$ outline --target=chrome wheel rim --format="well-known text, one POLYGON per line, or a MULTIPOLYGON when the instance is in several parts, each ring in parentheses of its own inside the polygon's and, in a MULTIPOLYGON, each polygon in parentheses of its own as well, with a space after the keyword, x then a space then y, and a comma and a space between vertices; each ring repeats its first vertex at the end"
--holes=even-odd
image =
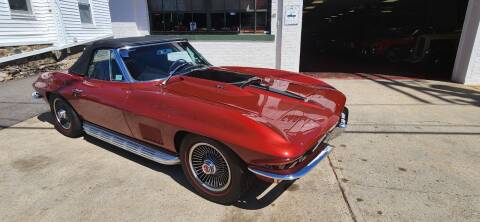
POLYGON ((71 126, 71 121, 67 111, 66 105, 60 99, 56 98, 54 101, 53 106, 54 110, 54 114, 58 123, 59 123, 61 127, 68 130, 71 126))
POLYGON ((207 143, 197 143, 191 147, 188 157, 190 169, 196 181, 200 183, 203 187, 210 191, 215 192, 219 192, 223 191, 228 188, 231 182, 231 173, 229 165, 222 153, 215 147, 207 143))

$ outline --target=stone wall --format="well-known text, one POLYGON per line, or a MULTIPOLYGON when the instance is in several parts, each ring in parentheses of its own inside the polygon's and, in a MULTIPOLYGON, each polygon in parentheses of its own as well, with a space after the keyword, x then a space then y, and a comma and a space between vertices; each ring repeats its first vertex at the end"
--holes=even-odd
POLYGON ((53 52, 50 52, 30 57, 7 62, 0 64, 0 82, 8 81, 9 80, 23 78, 36 75, 43 72, 68 69, 77 59, 81 55, 83 47, 81 47, 69 53, 63 50, 63 56, 60 56, 61 60, 57 60, 53 52))
POLYGON ((29 52, 45 48, 52 46, 49 44, 41 44, 39 45, 30 45, 14 46, 0 47, 0 58, 10 56, 27 52, 29 52))

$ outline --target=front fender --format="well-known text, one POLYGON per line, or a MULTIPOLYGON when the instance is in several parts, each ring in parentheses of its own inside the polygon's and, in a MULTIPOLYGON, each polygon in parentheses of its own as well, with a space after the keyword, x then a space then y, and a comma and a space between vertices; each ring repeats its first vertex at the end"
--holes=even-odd
POLYGON ((198 98, 181 96, 164 91, 158 92, 137 90, 132 92, 128 100, 126 113, 129 120, 129 124, 133 131, 141 131, 137 123, 146 123, 155 128, 162 129, 163 147, 172 151, 176 151, 174 138, 176 133, 180 131, 184 131, 214 139, 228 146, 243 160, 248 163, 263 159, 290 158, 301 154, 295 152, 296 149, 290 145, 284 137, 267 126, 259 123, 251 118, 245 111, 203 100, 198 98))

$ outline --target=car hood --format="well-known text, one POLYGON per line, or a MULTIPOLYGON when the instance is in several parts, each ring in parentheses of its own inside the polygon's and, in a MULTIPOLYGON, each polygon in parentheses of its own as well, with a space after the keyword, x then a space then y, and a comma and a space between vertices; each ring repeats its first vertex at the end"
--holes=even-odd
POLYGON ((325 83, 317 84, 309 84, 297 81, 300 74, 286 72, 281 75, 269 75, 263 71, 260 75, 258 70, 245 73, 248 69, 209 68, 176 78, 170 83, 168 88, 179 95, 199 98, 210 103, 230 107, 237 110, 243 115, 269 128, 283 137, 290 143, 305 147, 313 144, 338 122, 340 114, 345 103, 345 95, 325 83), (268 90, 251 85, 241 88, 237 82, 252 78, 259 77, 263 85, 268 86, 268 90))

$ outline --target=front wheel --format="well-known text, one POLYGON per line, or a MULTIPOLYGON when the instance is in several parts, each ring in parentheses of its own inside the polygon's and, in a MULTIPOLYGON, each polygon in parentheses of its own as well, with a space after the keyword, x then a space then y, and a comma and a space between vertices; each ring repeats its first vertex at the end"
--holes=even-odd
POLYGON ((223 204, 230 204, 238 200, 248 188, 251 177, 243 162, 229 149, 224 145, 211 139, 199 136, 190 135, 183 140, 180 149, 180 154, 183 170, 188 180, 197 192, 206 199, 223 204))
POLYGON ((51 111, 53 119, 53 123, 57 131, 68 137, 75 138, 82 136, 82 123, 76 112, 73 109, 64 99, 56 95, 52 95, 50 99, 49 99, 51 111))

